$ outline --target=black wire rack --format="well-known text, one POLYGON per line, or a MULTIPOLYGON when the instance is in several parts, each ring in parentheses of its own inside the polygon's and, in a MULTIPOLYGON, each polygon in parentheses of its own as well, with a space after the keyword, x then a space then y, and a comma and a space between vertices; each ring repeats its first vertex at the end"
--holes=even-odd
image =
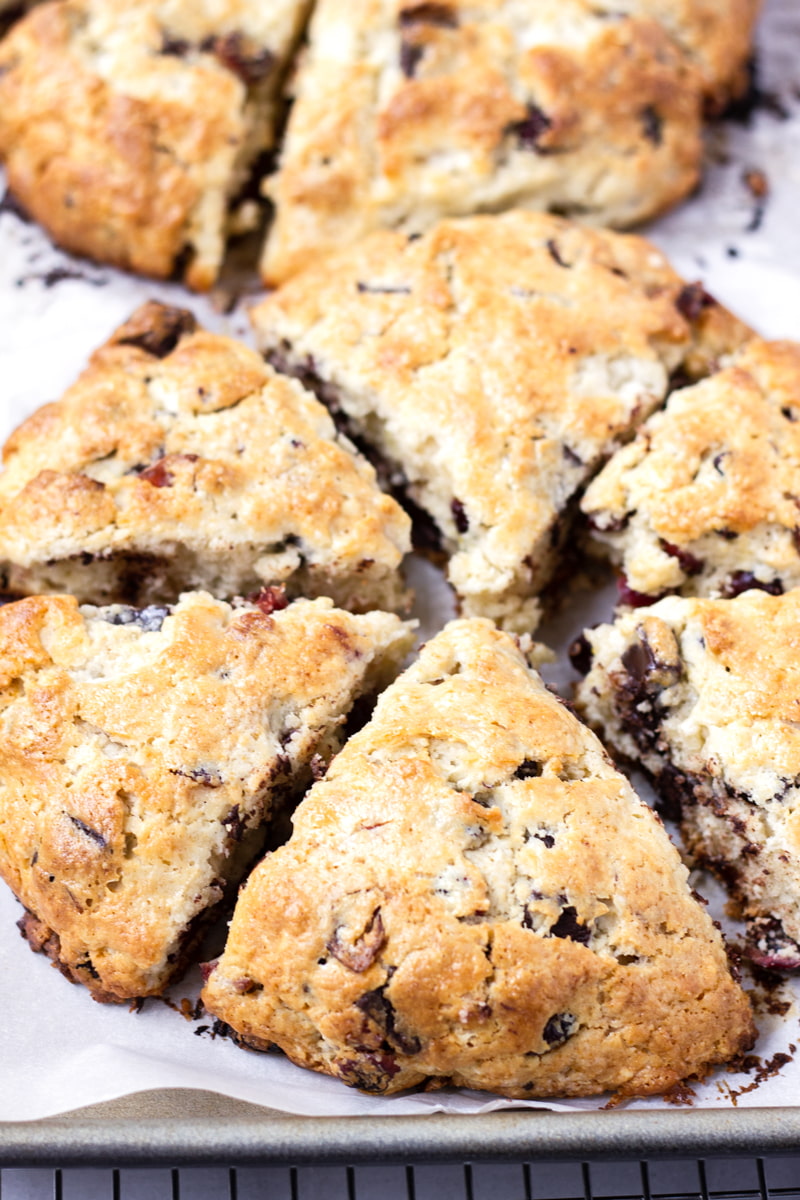
POLYGON ((767 1158, 535 1163, 477 1163, 333 1166, 280 1166, 153 1168, 29 1168, 0 1170, 0 1200, 779 1200, 800 1200, 800 1157, 796 1156, 767 1158))

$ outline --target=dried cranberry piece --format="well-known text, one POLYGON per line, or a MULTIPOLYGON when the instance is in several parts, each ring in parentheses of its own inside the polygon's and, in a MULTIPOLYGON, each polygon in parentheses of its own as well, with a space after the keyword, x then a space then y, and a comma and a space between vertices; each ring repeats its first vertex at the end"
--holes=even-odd
POLYGON ((697 320, 705 308, 712 306, 718 302, 706 291, 701 282, 697 281, 683 286, 675 302, 677 310, 689 321, 697 320))
POLYGON ((670 556, 677 559, 682 569, 687 576, 694 576, 701 573, 704 567, 704 561, 698 558, 690 552, 678 546, 663 539, 659 539, 659 543, 662 550, 670 556))
POLYGON ((274 612, 287 608, 289 604, 284 585, 278 586, 266 586, 247 597, 248 602, 259 608, 264 614, 269 616, 274 612))
POLYGON ((619 601, 621 604, 633 607, 642 607, 652 605, 668 593, 662 593, 658 595, 648 595, 637 591, 629 587, 626 576, 623 575, 617 578, 617 586, 619 601))

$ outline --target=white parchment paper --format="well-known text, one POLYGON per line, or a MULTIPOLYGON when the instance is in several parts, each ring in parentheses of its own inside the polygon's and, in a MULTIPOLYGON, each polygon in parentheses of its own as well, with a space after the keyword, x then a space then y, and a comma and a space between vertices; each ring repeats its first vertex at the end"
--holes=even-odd
MULTIPOLYGON (((297 1068, 280 1055, 245 1053, 223 1038, 213 1037, 209 1018, 192 1013, 201 986, 196 971, 171 990, 171 1004, 148 1000, 140 1012, 93 1003, 84 989, 68 984, 43 956, 34 956, 13 927, 22 910, 10 892, 0 883, 0 1121, 34 1119, 155 1087, 203 1088, 291 1113, 317 1116, 489 1111, 507 1104, 482 1093, 450 1092, 372 1099, 338 1082, 297 1068)), ((768 0, 759 38, 762 87, 769 95, 747 126, 726 123, 713 133, 712 161, 701 193, 646 231, 690 281, 701 277, 709 290, 766 336, 800 338, 800 6, 796 0, 768 0), (765 172, 770 192, 763 204, 747 188, 743 175, 752 169, 765 172)), ((178 286, 154 284, 69 258, 53 248, 38 228, 0 210, 0 440, 36 406, 58 397, 81 369, 92 350, 142 301, 152 296, 191 307, 204 325, 248 338, 245 304, 222 316, 219 299, 189 296, 178 286)), ((719 1073, 695 1088, 694 1105, 706 1107, 795 1105, 800 1097, 800 1057, 795 1061, 800 983, 786 983, 778 997, 786 1012, 770 1013, 777 1005, 754 990, 760 1036, 755 1052, 763 1063, 784 1064, 761 1083, 754 1074, 719 1073)), ((584 625, 610 618, 614 596, 612 587, 601 593, 579 593, 567 609, 537 633, 559 653, 547 676, 567 693, 572 677, 563 652, 584 625)), ((410 579, 418 592, 423 635, 430 635, 453 614, 441 576, 427 563, 413 562, 410 579)), ((703 876, 696 883, 733 937, 738 933, 723 916, 724 896, 714 882, 703 876)), ((568 1103, 517 1102, 516 1107, 594 1108, 601 1100, 568 1103)), ((639 1109, 665 1107, 659 1099, 634 1102, 639 1109)))

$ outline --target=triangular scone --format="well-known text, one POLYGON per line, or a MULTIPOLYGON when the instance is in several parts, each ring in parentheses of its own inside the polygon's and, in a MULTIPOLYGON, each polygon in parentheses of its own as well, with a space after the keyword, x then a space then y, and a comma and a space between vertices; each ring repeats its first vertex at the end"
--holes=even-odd
POLYGON ((593 1094, 613 1089, 623 1095, 656 1093, 749 1047, 754 1032, 747 999, 731 977, 721 936, 689 889, 686 870, 659 821, 614 768, 597 740, 539 680, 510 636, 476 620, 454 622, 425 647, 417 663, 381 696, 370 724, 350 740, 296 812, 292 840, 258 864, 239 896, 225 952, 208 979, 203 1002, 247 1043, 262 1049, 274 1042, 298 1064, 326 1072, 368 1091, 391 1092, 429 1081, 485 1089, 513 1097, 593 1094))
POLYGON ((89 367, 59 402, 41 408, 19 427, 6 444, 0 484, 0 584, 10 594, 65 591, 89 602, 155 603, 174 599, 183 591, 201 587, 221 597, 244 594, 266 584, 286 583, 291 594, 327 595, 348 609, 396 608, 406 601, 398 566, 410 543, 408 518, 394 501, 378 489, 372 467, 338 434, 326 410, 296 382, 279 375, 242 343, 198 329, 191 313, 151 303, 138 310, 93 357, 89 367))
POLYGON ((715 108, 742 86, 759 0, 627 0, 621 4, 574 0, 434 0, 318 0, 309 31, 309 43, 293 87, 295 97, 278 171, 268 183, 277 214, 262 258, 265 279, 276 284, 320 257, 381 227, 421 233, 439 218, 520 207, 580 215, 599 225, 630 226, 686 197, 700 177, 703 107, 715 108))
POLYGON ((577 691, 581 710, 617 752, 642 764, 651 773, 669 814, 680 820, 682 832, 692 854, 718 874, 731 890, 749 926, 748 946, 752 958, 768 967, 800 970, 800 657, 798 653, 800 622, 800 589, 775 597, 754 589, 732 601, 669 597, 650 607, 622 614, 615 623, 587 630, 576 652, 579 667, 588 673, 577 691))
POLYGON ((664 409, 647 420, 634 441, 616 453, 588 489, 580 507, 589 519, 595 543, 621 568, 620 595, 624 602, 652 603, 671 590, 687 595, 732 597, 753 586, 776 595, 800 584, 800 343, 753 341, 722 370, 691 388, 673 393, 664 409))
POLYGON ((448 574, 466 616, 488 616, 512 630, 529 631, 537 619, 536 596, 550 580, 562 557, 578 495, 596 469, 667 394, 671 374, 680 368, 693 378, 708 373, 719 354, 733 350, 748 332, 696 284, 684 284, 653 245, 639 238, 589 230, 543 214, 518 212, 443 223, 419 239, 383 232, 305 272, 265 299, 252 313, 259 345, 278 368, 299 376, 385 462, 387 478, 425 511, 450 558, 448 574))
POLYGON ((413 638, 407 625, 388 613, 354 616, 332 607, 329 600, 297 601, 288 607, 279 592, 265 590, 258 603, 232 607, 201 593, 186 594, 174 608, 79 607, 73 597, 34 597, 0 608, 0 873, 29 911, 19 925, 33 947, 50 955, 70 979, 86 984, 98 1000, 112 1001, 159 993, 186 964, 213 911, 261 847, 274 808, 299 784, 306 785, 314 753, 328 754, 337 743, 342 722, 358 695, 374 692, 393 677, 413 638))
POLYGON ((300 34, 312 0, 226 0, 225 4, 160 0, 56 0, 38 8, 17 24, 0 47, 0 158, 5 160, 11 192, 63 247, 98 260, 162 278, 178 272, 193 289, 208 289, 217 277, 228 235, 255 221, 256 207, 246 197, 254 168, 274 143, 277 96, 289 57, 300 34))

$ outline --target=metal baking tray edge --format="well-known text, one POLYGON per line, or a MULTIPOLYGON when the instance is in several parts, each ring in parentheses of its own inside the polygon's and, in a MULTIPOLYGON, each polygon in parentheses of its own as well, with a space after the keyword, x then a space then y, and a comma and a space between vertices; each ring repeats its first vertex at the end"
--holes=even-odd
POLYGON ((178 1090, 144 1094, 38 1122, 0 1123, 0 1167, 95 1165, 134 1166, 139 1165, 348 1163, 450 1160, 507 1160, 690 1157, 756 1155, 800 1150, 800 1109, 786 1108, 561 1112, 518 1110, 475 1116, 438 1115, 406 1117, 295 1117, 201 1093, 178 1090))

